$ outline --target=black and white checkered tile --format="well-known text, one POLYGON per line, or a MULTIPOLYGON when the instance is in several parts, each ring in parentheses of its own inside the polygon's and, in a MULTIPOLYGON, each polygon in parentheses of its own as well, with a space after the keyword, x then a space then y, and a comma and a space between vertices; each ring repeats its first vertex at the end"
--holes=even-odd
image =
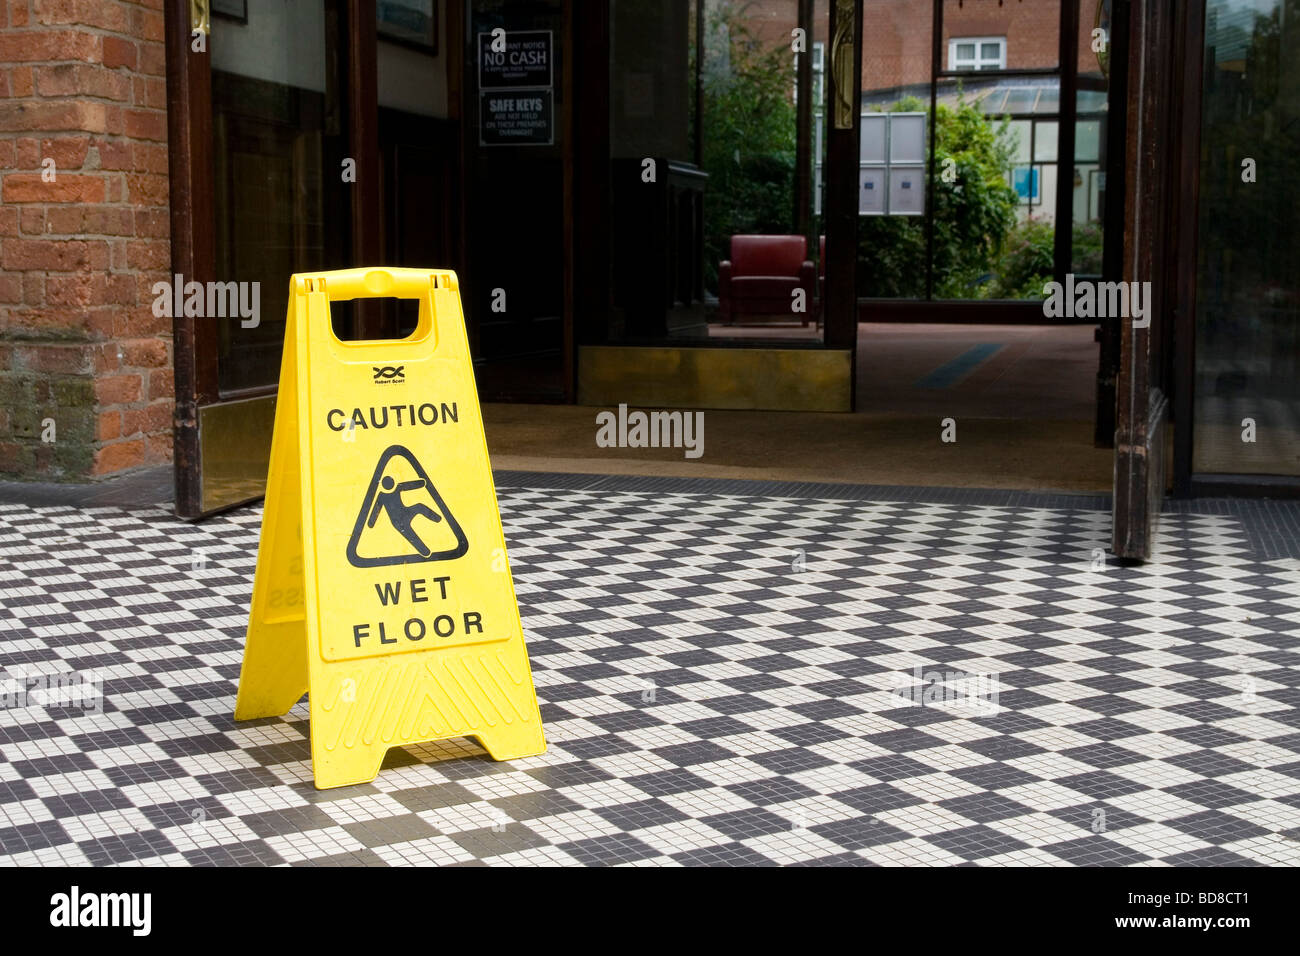
POLYGON ((470 741, 452 741, 393 751, 374 783, 320 793, 312 786, 304 705, 285 717, 237 724, 231 720, 261 511, 252 508, 190 526, 160 511, 0 505, 0 764, 0 864, 911 864, 1300 864, 1300 560, 1257 560, 1233 515, 1166 515, 1158 560, 1136 569, 1104 564, 1110 517, 1103 512, 684 493, 506 487, 500 497, 550 750, 541 757, 495 764, 470 741), (63 675, 62 701, 39 689, 40 678, 63 675))

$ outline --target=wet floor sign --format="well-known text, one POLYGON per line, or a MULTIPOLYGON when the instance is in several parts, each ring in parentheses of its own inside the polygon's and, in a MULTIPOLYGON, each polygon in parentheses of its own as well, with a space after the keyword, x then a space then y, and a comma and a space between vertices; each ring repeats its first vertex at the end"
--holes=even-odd
POLYGON ((508 563, 466 339, 456 277, 452 272, 403 269, 363 269, 293 276, 262 530, 235 718, 250 719, 284 714, 308 692, 312 762, 317 788, 371 781, 390 747, 459 736, 475 737, 495 760, 541 754, 545 744, 508 563), (402 340, 343 342, 332 333, 330 302, 380 296, 419 299, 416 332, 402 340))

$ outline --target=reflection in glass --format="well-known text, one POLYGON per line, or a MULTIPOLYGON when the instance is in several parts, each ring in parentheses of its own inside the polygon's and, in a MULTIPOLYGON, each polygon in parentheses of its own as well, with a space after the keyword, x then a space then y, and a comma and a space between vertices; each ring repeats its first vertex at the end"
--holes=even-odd
POLYGON ((1300 268, 1300 170, 1296 131, 1300 126, 1300 62, 1293 53, 1300 41, 1300 0, 1209 0, 1207 11, 1200 192, 1201 237, 1198 268, 1194 446, 1193 470, 1204 473, 1300 475, 1300 268))
POLYGON ((256 327, 245 328, 239 316, 212 319, 219 329, 218 384, 222 393, 275 384, 278 379, 290 274, 326 266, 327 191, 323 179, 328 122, 324 8, 322 0, 248 0, 246 24, 218 17, 211 24, 213 151, 215 182, 216 280, 223 282, 260 282, 260 312, 256 327))

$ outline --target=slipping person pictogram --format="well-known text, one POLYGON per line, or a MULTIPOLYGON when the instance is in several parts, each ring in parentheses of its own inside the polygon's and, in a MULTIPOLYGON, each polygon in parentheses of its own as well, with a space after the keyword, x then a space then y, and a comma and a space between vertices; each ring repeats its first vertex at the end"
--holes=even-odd
POLYGON ((401 497, 405 491, 429 487, 430 492, 433 488, 423 480, 417 479, 396 484, 391 476, 385 476, 380 484, 384 490, 375 496, 375 502, 366 524, 367 528, 373 528, 382 511, 386 512, 395 529, 423 556, 427 557, 431 550, 413 529, 412 522, 415 516, 424 516, 434 522, 440 522, 442 517, 423 503, 405 503, 401 497))
POLYGON ((354 567, 370 567, 453 559, 463 556, 468 550, 468 542, 463 531, 422 466, 408 448, 393 444, 380 457, 364 498, 347 549, 348 560, 354 567), (429 543, 430 532, 440 533, 445 547, 429 543), (425 492, 430 503, 406 498, 425 492), (429 522, 428 531, 416 527, 419 518, 429 522), (399 547, 402 540, 413 550, 405 551, 399 547), (397 472, 411 472, 415 477, 405 477, 397 472))

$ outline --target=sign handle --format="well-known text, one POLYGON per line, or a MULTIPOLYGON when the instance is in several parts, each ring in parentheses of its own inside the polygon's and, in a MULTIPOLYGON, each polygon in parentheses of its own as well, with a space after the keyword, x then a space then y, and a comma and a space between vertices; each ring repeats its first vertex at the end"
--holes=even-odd
POLYGON ((454 272, 395 268, 364 268, 338 271, 316 276, 308 275, 296 277, 302 292, 324 292, 330 302, 374 297, 421 298, 434 288, 458 291, 458 283, 454 272))

